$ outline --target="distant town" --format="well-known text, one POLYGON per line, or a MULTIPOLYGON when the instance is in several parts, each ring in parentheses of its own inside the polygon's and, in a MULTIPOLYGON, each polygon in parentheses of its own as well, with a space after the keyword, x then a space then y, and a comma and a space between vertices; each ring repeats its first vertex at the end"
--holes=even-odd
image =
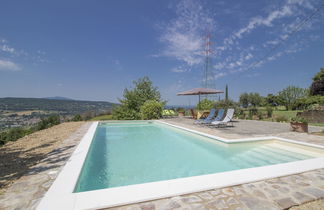
POLYGON ((109 102, 85 101, 80 101, 68 99, 61 98, 57 99, 53 99, 45 98, 47 99, 37 98, 0 98, 0 131, 5 130, 9 128, 33 126, 37 123, 43 118, 53 115, 59 115, 62 120, 65 121, 70 119, 75 115, 80 114, 92 117, 102 113, 111 112, 112 108, 114 104, 109 102))

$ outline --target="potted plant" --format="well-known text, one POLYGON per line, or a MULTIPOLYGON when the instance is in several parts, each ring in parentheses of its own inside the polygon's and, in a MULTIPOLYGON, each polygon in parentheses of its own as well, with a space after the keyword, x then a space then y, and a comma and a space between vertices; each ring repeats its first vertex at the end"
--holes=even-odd
POLYGON ((179 117, 184 116, 185 116, 185 109, 183 108, 179 108, 177 109, 178 115, 179 117))
POLYGON ((308 130, 308 121, 305 119, 299 116, 292 118, 290 123, 292 131, 301 132, 306 132, 307 134, 308 130))

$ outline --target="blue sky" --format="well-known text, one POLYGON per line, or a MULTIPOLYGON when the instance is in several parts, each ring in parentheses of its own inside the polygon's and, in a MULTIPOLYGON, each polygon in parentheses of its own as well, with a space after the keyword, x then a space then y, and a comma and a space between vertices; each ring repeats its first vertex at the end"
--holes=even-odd
POLYGON ((195 0, 172 1, 130 0, 53 1, 25 1, 3 0, 0 7, 0 97, 38 97, 61 96, 85 100, 100 100, 116 102, 121 98, 124 88, 131 87, 132 81, 144 76, 149 76, 162 93, 162 97, 172 105, 194 105, 198 97, 192 96, 178 97, 175 93, 201 86, 203 78, 205 34, 209 31, 212 43, 211 68, 210 80, 217 89, 225 90, 225 84, 229 85, 229 96, 236 101, 242 92, 258 92, 263 95, 275 93, 289 85, 296 85, 302 87, 309 87, 312 77, 324 64, 324 7, 308 22, 295 33, 290 35, 303 20, 319 8, 320 0, 231 1, 195 0))

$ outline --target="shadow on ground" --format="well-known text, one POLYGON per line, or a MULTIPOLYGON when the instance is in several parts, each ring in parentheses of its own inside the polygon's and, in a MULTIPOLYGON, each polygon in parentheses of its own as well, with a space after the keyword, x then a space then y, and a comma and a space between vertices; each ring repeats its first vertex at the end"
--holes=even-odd
POLYGON ((30 175, 34 174, 50 169, 54 169, 59 167, 63 165, 69 157, 69 153, 65 153, 65 151, 70 149, 74 146, 67 146, 57 149, 55 149, 48 153, 37 152, 38 149, 43 148, 49 147, 54 143, 50 142, 27 150, 23 150, 13 149, 5 147, 0 148, 0 189, 4 188, 9 185, 15 180, 19 179, 22 175, 30 175), (38 164, 40 165, 36 167, 32 167, 38 164))

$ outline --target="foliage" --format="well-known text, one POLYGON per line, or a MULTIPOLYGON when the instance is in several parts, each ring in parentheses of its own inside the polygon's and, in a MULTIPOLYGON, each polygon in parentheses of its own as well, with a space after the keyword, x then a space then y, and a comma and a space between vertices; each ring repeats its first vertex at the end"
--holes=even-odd
POLYGON ((249 110, 249 119, 253 119, 254 114, 255 115, 258 115, 258 109, 254 107, 250 108, 249 108, 248 112, 249 110))
POLYGON ((93 118, 91 120, 97 121, 112 120, 113 119, 113 115, 111 114, 106 114, 104 115, 100 115, 93 118))
POLYGON ((286 110, 291 110, 298 99, 305 97, 308 95, 308 90, 306 90, 306 89, 294 86, 288 86, 288 87, 279 92, 279 98, 280 96, 283 100, 283 104, 286 108, 286 110))
POLYGON ((266 107, 267 118, 272 118, 273 112, 273 108, 269 106, 266 107))
POLYGON ((12 128, 6 131, 1 132, 0 135, 0 145, 2 145, 8 142, 9 141, 16 141, 16 140, 32 133, 39 130, 45 129, 51 127, 60 123, 60 119, 58 115, 54 115, 47 118, 42 119, 35 127, 27 128, 17 127, 19 128, 12 128))
POLYGON ((111 110, 114 104, 109 102, 97 101, 89 101, 67 100, 55 100, 51 99, 33 98, 0 98, 0 110, 10 110, 17 111, 34 110, 38 110, 58 112, 61 114, 68 114, 72 115, 82 113, 91 110, 98 112, 103 111, 111 110))
POLYGON ((121 105, 113 109, 113 118, 116 119, 123 119, 134 120, 141 119, 141 116, 140 111, 141 107, 145 102, 149 100, 153 100, 163 104, 163 106, 165 102, 161 101, 161 98, 160 93, 157 88, 158 87, 153 87, 153 85, 151 81, 148 77, 143 77, 133 82, 135 87, 134 88, 130 90, 126 88, 124 91, 123 96, 124 98, 119 100, 121 104, 121 105))
POLYGON ((288 122, 288 118, 287 117, 283 115, 278 115, 280 116, 276 116, 275 120, 277 121, 275 122, 288 122))
POLYGON ((273 110, 273 108, 271 107, 266 107, 267 115, 268 118, 272 118, 273 110))
POLYGON ((228 93, 228 85, 226 85, 225 94, 225 101, 228 101, 229 100, 228 93))
POLYGON ((249 105, 249 94, 247 93, 242 93, 239 98, 239 102, 240 104, 243 108, 247 108, 249 105))
POLYGON ((141 116, 139 111, 136 111, 132 109, 130 109, 125 106, 119 106, 113 109, 113 119, 116 120, 122 120, 120 119, 127 120, 137 120, 141 119, 141 116))
POLYGON ((317 95, 315 96, 311 96, 303 98, 300 98, 296 100, 295 107, 299 109, 312 109, 313 105, 324 105, 324 96, 317 95))
POLYGON ((249 107, 250 105, 255 107, 261 105, 263 101, 263 97, 261 96, 259 95, 261 94, 255 93, 244 93, 240 95, 240 100, 239 98, 240 104, 241 106, 245 108, 249 107))
POLYGON ((38 130, 42 130, 53 126, 56 125, 60 124, 60 117, 57 115, 53 115, 47 118, 42 119, 37 125, 36 128, 38 130))
POLYGON ((32 129, 26 129, 19 127, 17 128, 13 128, 6 131, 0 133, 0 145, 2 145, 8 142, 9 141, 15 141, 20 138, 33 132, 32 129))
POLYGON ((259 93, 250 93, 249 96, 249 101, 251 105, 255 107, 260 105, 262 102, 262 95, 261 97, 259 93))
POLYGON ((222 100, 216 101, 214 106, 217 108, 235 108, 235 111, 238 107, 238 104, 232 100, 228 99, 229 100, 224 99, 226 100, 222 100))
POLYGON ((266 98, 265 96, 265 101, 267 105, 272 106, 278 106, 282 104, 283 104, 283 99, 279 96, 271 94, 268 94, 266 98))
POLYGON ((163 110, 162 113, 163 116, 175 116, 176 114, 174 110, 163 110))
POLYGON ((300 123, 308 123, 308 122, 305 118, 298 116, 291 118, 291 122, 300 123))
POLYGON ((163 106, 160 102, 153 100, 148 100, 141 106, 140 110, 141 116, 143 120, 146 120, 157 119, 161 118, 162 114, 163 106))
POLYGON ((310 95, 314 96, 315 95, 319 95, 324 96, 324 68, 322 68, 321 67, 320 72, 319 72, 313 77, 313 81, 310 88, 310 95))
POLYGON ((175 110, 178 112, 185 112, 185 109, 181 107, 180 107, 175 110))
POLYGON ((201 102, 197 104, 197 109, 200 110, 209 110, 213 108, 214 106, 214 102, 210 100, 206 99, 201 100, 203 101, 199 101, 201 102))
POLYGON ((83 120, 80 114, 78 114, 74 116, 71 120, 72 121, 82 121, 83 120))

